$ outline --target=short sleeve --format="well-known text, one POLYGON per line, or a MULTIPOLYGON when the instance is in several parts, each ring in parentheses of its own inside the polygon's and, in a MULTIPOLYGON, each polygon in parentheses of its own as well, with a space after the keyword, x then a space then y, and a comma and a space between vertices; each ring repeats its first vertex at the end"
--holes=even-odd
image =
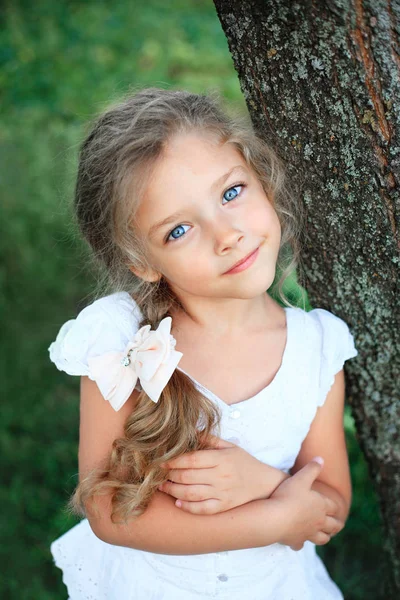
POLYGON ((88 357, 95 357, 111 351, 123 351, 126 345, 136 332, 141 318, 141 313, 130 295, 124 292, 120 292, 98 299, 83 309, 76 317, 65 322, 61 327, 55 339, 48 348, 50 359, 59 370, 75 376, 82 375, 90 376, 88 361, 88 357))
POLYGON ((356 356, 358 352, 355 346, 353 336, 346 322, 325 309, 314 309, 308 313, 318 324, 320 332, 320 367, 317 406, 322 406, 333 383, 335 376, 343 367, 345 361, 356 356))

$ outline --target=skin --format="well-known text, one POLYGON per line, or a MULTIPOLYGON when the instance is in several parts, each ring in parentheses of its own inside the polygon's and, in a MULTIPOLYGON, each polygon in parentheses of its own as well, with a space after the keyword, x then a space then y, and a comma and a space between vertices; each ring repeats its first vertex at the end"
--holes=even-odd
POLYGON ((143 201, 136 214, 136 223, 147 246, 148 259, 155 268, 144 272, 131 267, 132 272, 149 281, 155 281, 163 276, 181 301, 187 313, 174 315, 173 323, 189 334, 193 331, 229 343, 258 328, 260 323, 271 326, 277 313, 270 315, 274 302, 265 292, 273 283, 281 235, 279 218, 256 177, 234 146, 218 144, 210 135, 191 134, 175 136, 167 146, 165 154, 155 167, 143 201), (222 274, 259 246, 260 254, 255 263, 247 270, 235 275, 222 274), (176 212, 181 210, 184 216, 165 226, 152 237, 148 237, 151 226, 176 212), (224 184, 211 191, 213 183, 237 164, 246 170, 231 175, 224 184), (165 244, 165 237, 175 228, 170 240, 165 244), (232 187, 243 180, 247 187, 232 187))
MULTIPOLYGON (((285 312, 266 292, 273 282, 281 237, 280 223, 272 201, 267 196, 255 174, 233 146, 220 144, 209 134, 192 132, 172 138, 154 169, 142 203, 135 216, 135 222, 146 247, 149 263, 154 266, 145 272, 131 266, 133 273, 153 283, 163 276, 185 308, 173 314, 171 331, 183 356, 179 366, 230 405, 253 395, 270 383, 279 368, 286 341, 285 312), (259 246, 258 258, 248 269, 236 274, 224 273, 259 246), (152 234, 153 226, 179 210, 179 216, 152 234), (242 168, 217 185, 217 180, 237 165, 242 168), (265 364, 272 368, 265 381, 265 364), (244 381, 240 373, 244 371, 250 376, 244 381)), ((162 490, 183 499, 185 510, 211 514, 229 509, 260 497, 269 498, 290 475, 261 462, 237 447, 222 445, 219 451, 220 459, 214 466, 178 462, 168 465, 171 469, 170 482, 163 485, 162 490), (260 473, 260 488, 249 490, 251 497, 242 497, 247 473, 260 473), (217 464, 226 474, 225 481, 215 475, 217 464), (212 497, 219 500, 210 504, 210 488, 214 486, 212 497), (226 477, 230 477, 231 492, 227 492, 226 477), (241 462, 245 467, 239 474, 237 465, 241 462)), ((343 524, 348 512, 348 505, 338 491, 338 483, 332 488, 329 473, 325 482, 318 489, 336 502, 337 514, 343 524)), ((343 384, 337 393, 343 394, 343 384)))
POLYGON ((219 143, 209 134, 190 133, 172 138, 162 158, 155 167, 143 201, 135 216, 136 224, 147 250, 148 259, 153 268, 143 272, 131 266, 132 271, 149 282, 164 277, 186 310, 172 313, 172 333, 183 356, 178 366, 229 404, 248 398, 270 383, 280 366, 286 340, 286 319, 284 310, 265 292, 273 283, 281 237, 281 228, 277 214, 256 176, 233 146, 219 143), (224 273, 259 246, 259 254, 255 262, 247 269, 239 273, 229 274, 224 273), (151 227, 180 210, 181 216, 151 236, 151 227), (232 173, 224 183, 214 183, 237 165, 242 168, 241 172, 232 173), (249 375, 245 380, 239 376, 243 370, 249 375), (197 353, 191 352, 195 344, 197 353))
POLYGON ((211 514, 228 510, 254 500, 269 498, 278 486, 291 475, 258 460, 252 455, 239 446, 214 436, 210 436, 210 446, 214 448, 185 454, 164 464, 168 469, 168 481, 160 485, 158 489, 178 499, 176 505, 190 512, 202 511, 211 514))

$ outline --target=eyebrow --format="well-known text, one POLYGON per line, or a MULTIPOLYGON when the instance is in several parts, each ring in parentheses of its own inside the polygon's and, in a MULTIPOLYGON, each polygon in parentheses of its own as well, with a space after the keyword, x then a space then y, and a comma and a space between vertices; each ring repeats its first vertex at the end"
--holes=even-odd
MULTIPOLYGON (((181 211, 177 211, 163 220, 156 223, 149 229, 148 235, 151 239, 159 229, 170 223, 174 222, 178 219, 184 216, 185 213, 181 211)), ((237 165, 233 167, 226 173, 219 178, 211 185, 210 190, 212 192, 217 188, 223 185, 226 180, 231 176, 231 174, 237 171, 242 171, 247 173, 247 170, 241 165, 237 165)))

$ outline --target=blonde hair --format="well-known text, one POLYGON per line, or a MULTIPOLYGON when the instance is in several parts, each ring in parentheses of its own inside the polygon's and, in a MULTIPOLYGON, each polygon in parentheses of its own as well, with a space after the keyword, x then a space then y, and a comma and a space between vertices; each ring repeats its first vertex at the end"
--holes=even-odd
MULTIPOLYGON (((252 129, 242 116, 224 114, 217 91, 202 95, 182 90, 171 90, 149 87, 129 94, 98 117, 80 150, 75 196, 75 212, 80 231, 91 248, 95 266, 100 268, 99 286, 100 294, 127 291, 137 304, 143 316, 139 327, 149 323, 155 329, 165 316, 169 316, 172 308, 184 309, 163 278, 154 283, 142 280, 128 268, 134 266, 140 270, 149 268, 144 245, 132 224, 156 161, 161 159, 169 139, 177 134, 195 131, 213 133, 221 143, 232 144, 255 173, 273 204, 281 224, 281 243, 277 261, 278 280, 270 287, 284 305, 292 306, 283 291, 284 281, 295 271, 300 259, 299 237, 303 226, 303 213, 286 185, 283 164, 274 151, 252 129)), ((197 389, 190 378, 176 369, 156 404, 141 391, 136 407, 124 424, 124 437, 114 440, 111 452, 103 464, 89 473, 78 485, 68 503, 68 509, 79 516, 86 516, 86 502, 97 495, 111 493, 112 503, 112 522, 119 516, 126 525, 128 520, 143 513, 156 489, 167 477, 167 471, 160 467, 161 463, 190 451, 207 448, 208 434, 219 435, 221 413, 218 407, 197 389)))

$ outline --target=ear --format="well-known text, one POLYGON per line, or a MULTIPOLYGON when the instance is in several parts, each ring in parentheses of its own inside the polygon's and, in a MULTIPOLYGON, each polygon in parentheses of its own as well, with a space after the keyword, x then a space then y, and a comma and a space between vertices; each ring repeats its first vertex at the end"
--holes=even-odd
POLYGON ((146 281, 151 282, 156 282, 160 279, 162 275, 156 271, 152 269, 145 270, 141 270, 131 266, 130 265, 129 270, 140 278, 146 281))

